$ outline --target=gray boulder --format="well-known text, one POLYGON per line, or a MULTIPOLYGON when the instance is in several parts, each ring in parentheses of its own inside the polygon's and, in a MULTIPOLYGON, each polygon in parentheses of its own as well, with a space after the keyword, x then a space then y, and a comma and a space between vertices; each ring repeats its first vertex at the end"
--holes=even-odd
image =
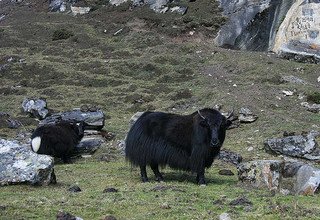
POLYGON ((318 162, 320 161, 320 149, 317 142, 315 138, 320 135, 319 132, 313 131, 312 131, 307 135, 302 135, 290 136, 282 138, 276 138, 268 139, 264 144, 265 150, 268 152, 294 157, 301 158, 318 162))
POLYGON ((40 155, 33 153, 28 145, 22 145, 14 141, 10 141, 2 139, 0 139, 0 185, 19 184, 19 183, 35 185, 47 185, 56 181, 53 166, 54 168, 54 161, 52 157, 44 155, 40 155))
POLYGON ((25 98, 22 103, 22 107, 24 112, 30 114, 34 117, 41 119, 44 119, 49 113, 48 109, 47 108, 47 103, 45 99, 37 98, 25 98))
POLYGON ((73 111, 69 111, 58 113, 53 114, 40 122, 39 125, 52 124, 62 121, 84 122, 86 126, 86 129, 97 129, 99 130, 103 128, 105 121, 105 116, 103 112, 101 110, 97 109, 87 110, 87 111, 79 109, 74 109, 73 111))
POLYGON ((296 194, 307 195, 314 195, 320 184, 320 170, 313 167, 309 165, 304 165, 299 168, 299 169, 296 174, 296 183, 294 186, 294 190, 296 194))

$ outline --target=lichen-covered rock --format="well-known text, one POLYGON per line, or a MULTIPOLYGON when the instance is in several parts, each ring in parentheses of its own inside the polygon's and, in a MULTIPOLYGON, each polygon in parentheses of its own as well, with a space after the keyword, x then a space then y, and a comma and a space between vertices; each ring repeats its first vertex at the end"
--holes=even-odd
POLYGON ((271 152, 277 154, 281 154, 289 156, 294 157, 302 158, 314 161, 320 161, 320 148, 319 148, 315 138, 319 135, 319 132, 312 131, 308 135, 304 136, 302 135, 290 136, 282 138, 278 138, 268 139, 264 144, 266 151, 271 152))
POLYGON ((52 157, 45 155, 39 155, 31 151, 30 147, 27 145, 22 145, 14 141, 10 141, 2 139, 0 139, 0 185, 3 185, 25 183, 33 185, 47 185, 51 183, 55 183, 55 176, 53 168, 54 166, 54 161, 52 157))
POLYGON ((243 182, 251 185, 257 188, 267 188, 270 190, 276 190, 279 188, 281 175, 281 171, 282 171, 284 166, 284 162, 283 161, 271 160, 259 160, 255 161, 252 161, 240 164, 238 167, 238 174, 239 180, 243 182))

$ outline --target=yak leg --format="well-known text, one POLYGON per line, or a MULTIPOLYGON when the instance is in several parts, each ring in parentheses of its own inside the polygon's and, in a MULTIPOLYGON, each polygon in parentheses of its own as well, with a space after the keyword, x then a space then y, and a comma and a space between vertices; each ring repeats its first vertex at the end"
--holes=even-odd
POLYGON ((199 185, 206 185, 205 176, 204 177, 205 169, 206 168, 202 168, 201 170, 197 172, 197 175, 196 180, 199 185))
POLYGON ((142 182, 149 182, 147 175, 146 168, 146 166, 144 165, 140 165, 140 169, 141 177, 142 182))
POLYGON ((156 178, 156 182, 157 181, 159 182, 164 180, 162 175, 159 171, 158 166, 158 164, 154 163, 150 165, 150 166, 154 173, 156 178))

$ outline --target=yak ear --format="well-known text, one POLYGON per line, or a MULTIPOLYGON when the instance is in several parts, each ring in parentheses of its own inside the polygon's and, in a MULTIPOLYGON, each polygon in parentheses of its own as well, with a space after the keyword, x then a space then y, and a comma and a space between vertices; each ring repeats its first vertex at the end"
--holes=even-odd
POLYGON ((226 128, 230 127, 232 125, 232 121, 227 119, 226 122, 226 128))

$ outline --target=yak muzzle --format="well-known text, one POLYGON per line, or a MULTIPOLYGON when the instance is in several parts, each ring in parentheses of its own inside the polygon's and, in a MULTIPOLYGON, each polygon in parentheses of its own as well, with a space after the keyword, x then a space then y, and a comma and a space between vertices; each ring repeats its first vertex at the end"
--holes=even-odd
POLYGON ((216 147, 219 146, 220 142, 218 139, 212 139, 210 142, 210 146, 212 147, 216 147))

